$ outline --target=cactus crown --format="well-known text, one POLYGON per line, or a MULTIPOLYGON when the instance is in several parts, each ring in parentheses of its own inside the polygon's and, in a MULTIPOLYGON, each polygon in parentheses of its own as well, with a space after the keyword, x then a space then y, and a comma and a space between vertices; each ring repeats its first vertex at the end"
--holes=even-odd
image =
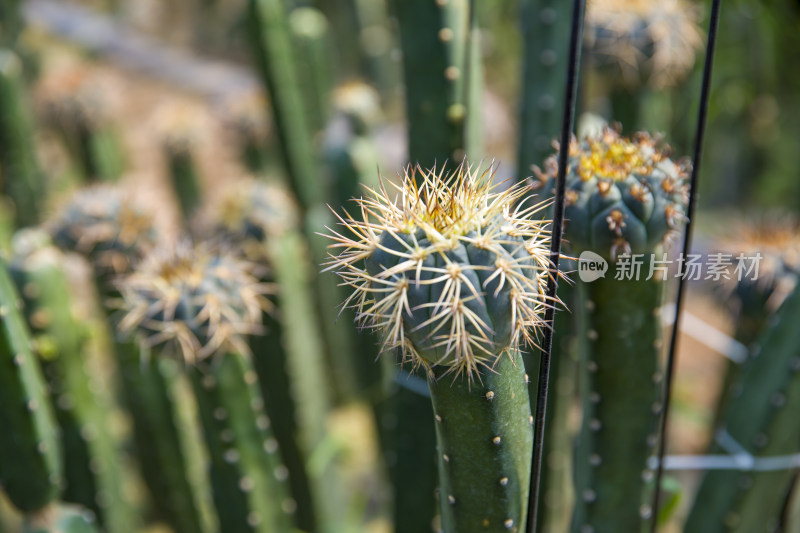
POLYGON ((249 353, 245 336, 260 331, 262 312, 272 307, 265 295, 271 291, 271 287, 258 281, 252 273, 253 265, 224 252, 212 252, 202 247, 196 247, 188 242, 182 242, 173 248, 155 252, 145 259, 137 269, 120 284, 125 314, 118 326, 123 333, 139 332, 146 347, 159 346, 178 351, 185 361, 195 363, 216 353, 249 353))
MULTIPOLYGON (((659 140, 644 132, 637 133, 632 139, 621 137, 617 130, 605 127, 599 135, 579 141, 574 139, 570 142, 565 200, 565 238, 573 247, 573 253, 589 250, 614 258, 621 253, 650 253, 674 235, 685 219, 685 209, 688 202, 688 160, 675 164, 669 157, 668 148, 659 146, 659 140)), ((534 186, 552 195, 558 170, 557 154, 553 154, 545 163, 545 170, 533 168, 538 181, 534 186)))
POLYGON ((100 270, 108 274, 118 274, 128 272, 134 263, 142 257, 152 246, 155 240, 155 232, 151 215, 132 203, 120 190, 111 186, 101 185, 78 191, 48 225, 54 244, 63 249, 75 251, 84 255, 100 270))
POLYGON ((354 289, 350 297, 343 305, 355 308, 360 325, 380 330, 384 337, 383 349, 396 348, 416 366, 444 365, 457 375, 465 372, 471 380, 481 366, 491 367, 501 353, 517 348, 521 341, 533 342, 542 323, 549 258, 548 222, 530 218, 543 204, 526 206, 521 201, 531 188, 520 184, 504 190, 494 185, 492 171, 480 172, 464 164, 449 176, 442 171, 407 168, 397 184, 383 180, 378 190, 368 189, 367 196, 354 200, 360 208, 359 219, 346 215, 339 218, 345 234, 331 231, 332 248, 340 250, 328 264, 354 289))

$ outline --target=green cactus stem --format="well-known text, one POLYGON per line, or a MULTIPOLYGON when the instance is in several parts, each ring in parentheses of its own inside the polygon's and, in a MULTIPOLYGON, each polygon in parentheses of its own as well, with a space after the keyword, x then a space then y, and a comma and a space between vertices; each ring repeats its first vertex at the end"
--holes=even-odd
POLYGON ((25 94, 22 63, 14 53, 5 49, 0 49, 0 191, 9 197, 13 203, 17 227, 29 226, 36 223, 45 199, 45 180, 37 161, 33 139, 33 129, 25 94))
POLYGON ((331 38, 327 19, 322 12, 312 7, 297 7, 289 13, 289 26, 298 55, 308 67, 298 71, 302 88, 310 131, 315 132, 322 130, 328 119, 330 112, 330 100, 334 76, 332 70, 331 38))
POLYGON ((154 358, 164 358, 173 355, 183 359, 198 403, 198 412, 210 458, 210 473, 214 500, 222 531, 286 531, 291 527, 296 504, 289 496, 288 473, 280 458, 278 443, 270 430, 271 423, 264 409, 264 400, 257 386, 257 376, 252 367, 246 336, 256 333, 260 326, 261 313, 271 305, 264 295, 271 289, 251 274, 252 265, 231 255, 211 253, 183 242, 167 253, 153 255, 127 278, 122 288, 126 314, 120 324, 121 332, 136 332, 142 345, 152 347, 154 358))
MULTIPOLYGON (((726 433, 728 440, 738 443, 744 452, 751 454, 756 459, 800 453, 800 426, 795 415, 800 407, 800 362, 798 355, 800 336, 795 320, 800 312, 800 289, 796 288, 769 322, 769 326, 756 341, 757 350, 745 365, 733 387, 733 392, 718 430, 726 433)), ((784 504, 796 474, 791 468, 773 471, 757 472, 730 470, 718 470, 707 473, 700 486, 684 529, 688 533, 697 533, 769 531, 778 526, 784 504)), ((719 444, 713 444, 709 453, 725 453, 719 444)))
MULTIPOLYGON (((197 475, 196 452, 192 452, 193 436, 197 431, 184 412, 188 407, 188 401, 174 401, 181 391, 179 376, 171 361, 159 361, 144 365, 140 347, 135 344, 114 337, 114 351, 123 400, 133 422, 134 450, 156 513, 179 533, 207 532, 212 528, 205 504, 205 488, 201 477, 197 475)), ((60 248, 81 254, 90 262, 109 328, 114 330, 116 321, 114 303, 121 297, 114 281, 120 276, 128 274, 154 244, 154 232, 151 215, 125 197, 118 188, 107 185, 99 185, 77 192, 48 224, 54 243, 60 248)))
MULTIPOLYGON (((615 130, 605 129, 596 136, 570 142, 567 174, 564 237, 570 253, 576 256, 589 250, 605 260, 609 266, 605 276, 580 286, 581 298, 575 305, 584 314, 585 354, 582 362, 581 393, 583 416, 574 464, 576 502, 571 526, 574 533, 590 529, 596 532, 637 531, 644 526, 650 512, 646 497, 648 458, 656 441, 655 433, 661 408, 658 402, 661 395, 659 360, 661 345, 660 309, 663 302, 663 270, 655 270, 665 244, 676 234, 685 218, 687 168, 670 161, 665 150, 646 133, 640 133, 632 140, 621 137, 615 130), (624 265, 640 264, 638 276, 635 270, 623 270, 624 265)), ((533 168, 543 190, 551 192, 558 166, 554 155, 546 163, 546 172, 533 168)))
POLYGON ((0 443, 0 483, 12 503, 26 515, 41 510, 57 498, 62 478, 63 466, 59 452, 58 429, 39 365, 31 350, 31 337, 20 310, 22 303, 15 289, 7 270, 5 261, 0 260, 0 366, 0 424, 4 429, 0 443))
POLYGON ((561 128, 563 101, 563 87, 566 76, 568 39, 564 38, 570 29, 570 7, 568 3, 552 0, 524 0, 522 10, 522 22, 524 43, 523 88, 521 107, 518 179, 524 179, 532 173, 533 167, 545 159, 552 151, 551 140, 558 137, 561 128))
POLYGON ((75 505, 54 504, 36 515, 27 519, 22 528, 22 533, 98 533, 99 530, 92 512, 75 505))
POLYGON ((264 111, 268 104, 260 90, 251 90, 236 93, 222 102, 220 113, 224 124, 234 139, 239 152, 239 159, 247 170, 255 175, 267 175, 270 170, 277 167, 279 156, 274 153, 275 149, 270 142, 271 131, 267 119, 267 115, 264 111))
POLYGON ((471 85, 471 81, 482 82, 475 73, 480 60, 477 47, 470 44, 476 40, 472 2, 465 0, 452 0, 445 2, 435 2, 427 0, 393 1, 393 7, 399 23, 406 91, 406 107, 410 160, 424 168, 441 167, 448 161, 455 166, 464 158, 466 152, 477 158, 477 147, 466 145, 467 139, 477 140, 478 134, 467 135, 469 122, 473 122, 480 109, 470 106, 482 88, 471 85))
POLYGON ((405 202, 396 206, 384 187, 357 201, 361 216, 342 219, 342 233, 334 232, 332 248, 341 250, 329 263, 355 291, 345 305, 355 308, 361 323, 382 333, 384 350, 397 349, 411 365, 427 370, 434 411, 443 420, 437 427, 437 443, 441 454, 439 474, 442 523, 445 532, 523 529, 529 485, 532 432, 525 371, 517 349, 521 341, 532 341, 542 324, 541 312, 548 303, 544 294, 548 264, 546 222, 530 218, 542 205, 516 206, 530 189, 519 185, 502 192, 495 189, 489 171, 482 173, 464 165, 450 175, 422 171, 406 172, 397 188, 405 202), (448 452, 452 448, 459 466, 450 465, 448 452), (488 407, 480 403, 501 397, 505 398, 488 407), (495 466, 487 469, 475 464, 484 460, 495 466), (500 430, 500 419, 508 425, 507 432, 500 430), (489 513, 478 520, 476 509, 489 513))
POLYGON ((661 343, 660 307, 663 302, 663 282, 656 280, 617 280, 610 275, 585 285, 586 329, 588 341, 583 388, 583 418, 574 466, 576 478, 575 497, 577 502, 573 516, 572 531, 577 533, 591 528, 598 533, 641 530, 649 517, 648 482, 653 473, 647 467, 647 461, 657 444, 655 433, 661 408, 659 362, 661 343))
POLYGON ((126 459, 121 444, 111 432, 113 401, 108 390, 100 382, 87 355, 89 332, 81 318, 75 314, 76 298, 70 290, 73 281, 64 269, 65 258, 49 244, 49 238, 38 230, 28 230, 18 234, 15 239, 15 254, 12 268, 25 304, 26 315, 35 335, 37 351, 40 356, 62 437, 60 449, 64 462, 64 489, 61 495, 62 501, 80 504, 93 512, 108 533, 123 533, 136 527, 135 513, 123 492, 127 482, 122 466, 126 459))
POLYGON ((247 16, 250 41, 256 65, 271 99, 271 109, 283 160, 292 190, 303 209, 321 203, 326 195, 317 177, 317 164, 308 114, 304 104, 297 59, 291 37, 287 13, 281 0, 248 0, 248 11, 247 16))
POLYGON ((436 423, 440 487, 439 496, 443 530, 450 532, 523 531, 527 505, 533 435, 525 369, 519 353, 499 356, 494 368, 482 370, 476 382, 471 384, 463 377, 453 380, 447 375, 447 368, 434 370, 437 378, 429 382, 436 423))

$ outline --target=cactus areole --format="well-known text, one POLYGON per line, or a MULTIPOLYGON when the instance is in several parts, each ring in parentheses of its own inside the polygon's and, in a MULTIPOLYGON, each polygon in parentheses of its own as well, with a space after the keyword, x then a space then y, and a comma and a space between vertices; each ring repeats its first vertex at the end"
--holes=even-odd
POLYGON ((400 178, 399 184, 384 180, 378 190, 368 189, 368 195, 356 200, 362 217, 340 216, 343 232, 332 231, 332 249, 340 251, 329 264, 354 290, 344 305, 354 307, 361 325, 382 332, 385 350, 398 347, 413 364, 426 368, 443 367, 472 379, 481 368, 492 367, 500 354, 515 350, 522 341, 532 341, 543 322, 549 243, 548 223, 530 217, 545 206, 530 204, 523 200, 531 189, 518 185, 505 189, 492 183, 492 175, 463 165, 451 175, 409 168, 400 178))

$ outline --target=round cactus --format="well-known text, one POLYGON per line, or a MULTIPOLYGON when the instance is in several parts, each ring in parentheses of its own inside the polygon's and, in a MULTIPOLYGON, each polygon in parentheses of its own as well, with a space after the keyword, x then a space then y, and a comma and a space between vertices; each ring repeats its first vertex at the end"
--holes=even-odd
MULTIPOLYGON (((686 218, 688 162, 673 162, 669 157, 668 149, 658 147, 658 140, 643 132, 636 134, 633 139, 621 137, 617 131, 606 127, 599 136, 586 138, 580 142, 573 140, 570 144, 565 199, 565 240, 569 242, 574 252, 589 250, 614 259, 618 254, 651 252, 674 236, 686 218)), ((546 161, 544 170, 534 168, 538 181, 536 187, 552 195, 558 170, 557 156, 553 155, 546 161)))
POLYGON ((298 208, 295 201, 287 189, 275 183, 267 183, 255 180, 246 180, 229 189, 212 208, 212 212, 206 224, 210 226, 209 233, 243 250, 246 258, 255 261, 262 260, 266 249, 263 245, 267 239, 282 234, 288 230, 299 226, 298 208))
POLYGON ((265 295, 271 290, 269 286, 259 282, 252 273, 253 265, 226 253, 216 253, 182 242, 170 250, 150 255, 120 286, 126 312, 118 327, 124 332, 138 331, 143 337, 145 345, 176 349, 186 361, 195 362, 218 352, 249 353, 246 336, 259 331, 262 310, 272 306, 265 295))
POLYGON ((612 67, 614 83, 630 86, 638 86, 645 82, 655 87, 673 86, 687 75, 694 64, 696 52, 702 47, 702 33, 698 26, 699 13, 685 0, 670 0, 663 2, 651 2, 644 0, 596 0, 587 4, 584 40, 592 54, 588 57, 602 67, 612 67))
POLYGON ((398 347, 412 363, 428 368, 442 364, 456 372, 471 375, 481 367, 494 364, 498 355, 518 346, 521 340, 531 341, 542 324, 541 311, 547 304, 544 291, 549 263, 547 222, 528 218, 544 206, 515 204, 530 191, 526 186, 515 186, 505 190, 494 188, 491 174, 463 166, 454 173, 446 176, 433 170, 409 169, 401 177, 400 186, 385 181, 378 190, 369 190, 368 197, 357 200, 363 219, 340 218, 349 235, 333 233, 334 247, 342 250, 329 263, 355 291, 345 305, 355 307, 361 324, 383 331, 385 349, 398 347), (392 201, 392 191, 396 191, 397 201, 392 201))
POLYGON ((152 246, 155 240, 155 232, 152 221, 152 216, 131 203, 119 189, 109 186, 94 186, 76 193, 54 218, 47 224, 55 245, 61 248, 83 254, 92 262, 97 272, 102 275, 113 275, 128 272, 132 267, 152 246))

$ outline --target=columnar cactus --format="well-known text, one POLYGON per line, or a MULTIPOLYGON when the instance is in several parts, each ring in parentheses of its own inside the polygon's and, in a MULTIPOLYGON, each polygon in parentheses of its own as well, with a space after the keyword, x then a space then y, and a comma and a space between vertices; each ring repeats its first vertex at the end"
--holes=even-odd
POLYGON ((76 295, 70 288, 75 280, 67 272, 65 257, 50 244, 48 237, 41 230, 22 230, 15 236, 12 274, 25 303, 25 314, 34 334, 36 351, 39 355, 61 433, 60 452, 65 459, 63 501, 80 504, 93 512, 108 533, 122 533, 136 527, 136 519, 124 492, 128 480, 123 474, 124 455, 121 444, 112 431, 111 415, 114 407, 110 392, 101 381, 87 352, 90 333, 83 316, 78 315, 76 295))
POLYGON ((187 363, 186 367, 199 407, 198 412, 210 457, 210 472, 214 500, 222 531, 289 531, 296 504, 290 497, 287 483, 288 471, 281 461, 277 441, 272 434, 270 421, 264 410, 264 400, 258 389, 246 337, 260 330, 261 312, 272 305, 266 297, 271 288, 259 282, 251 273, 252 264, 223 253, 212 253, 184 243, 163 254, 154 254, 122 283, 125 316, 118 325, 123 332, 136 332, 143 346, 150 348, 154 357, 177 356, 187 363))
POLYGON ((22 302, 11 280, 4 261, 0 260, 0 381, 0 422, 4 430, 0 439, 0 483, 12 504, 25 514, 29 515, 40 512, 55 501, 60 491, 63 471, 62 460, 59 453, 59 432, 38 362, 31 351, 31 338, 20 309, 22 302))
POLYGON ((0 174, 2 178, 1 188, 2 194, 9 196, 13 203, 16 225, 20 227, 36 223, 44 202, 46 189, 44 179, 36 157, 31 120, 25 94, 22 63, 15 53, 5 49, 0 49, 0 174))
POLYGON ((440 483, 439 499, 443 530, 453 532, 522 530, 527 506, 532 439, 531 419, 525 371, 517 349, 522 342, 533 342, 543 320, 540 314, 548 303, 544 294, 549 263, 547 222, 528 218, 542 206, 517 204, 528 193, 528 187, 516 186, 504 191, 494 188, 490 174, 463 165, 451 175, 418 169, 402 174, 400 186, 387 182, 358 201, 361 216, 342 218, 342 232, 332 232, 333 248, 340 251, 329 263, 354 291, 344 305, 356 309, 359 323, 382 334, 384 350, 397 349, 410 364, 427 372, 436 421, 440 483))
MULTIPOLYGON (((648 134, 640 133, 632 140, 620 137, 615 131, 606 128, 601 135, 570 143, 567 175, 564 237, 571 253, 593 252, 611 264, 606 276, 582 285, 579 304, 585 317, 586 352, 582 380, 583 418, 575 462, 577 502, 573 516, 572 532, 590 530, 597 532, 639 531, 650 511, 646 495, 647 481, 651 476, 646 462, 657 442, 655 433, 661 408, 659 359, 661 348, 660 308, 663 303, 663 264, 656 263, 667 242, 676 234, 685 218, 687 169, 670 160, 667 153, 648 134), (640 262, 639 273, 619 269, 635 260, 640 262)), ((536 169, 540 188, 551 192, 557 172, 557 160, 554 156, 548 160, 545 172, 536 169)))
MULTIPOLYGON (((800 286, 796 286, 775 315, 769 321, 769 326, 757 339, 758 350, 745 364, 733 384, 732 393, 717 430, 725 433, 725 440, 736 443, 736 453, 750 454, 754 459, 792 455, 800 452, 800 427, 796 414, 800 406, 800 358, 797 353, 800 342, 800 332, 795 321, 800 313, 800 286)), ((791 468, 770 471, 751 471, 721 470, 708 472, 702 482, 684 529, 688 533, 699 533, 769 531, 776 530, 779 526, 784 504, 796 476, 791 468)), ((719 443, 711 446, 711 453, 727 453, 719 443)))
POLYGON ((266 266, 259 274, 261 281, 275 284, 275 311, 263 313, 264 334, 249 336, 250 351, 259 355, 253 360, 275 436, 280 446, 282 457, 289 471, 289 483, 297 505, 297 522, 300 529, 312 531, 317 520, 315 506, 319 507, 323 491, 313 489, 306 464, 311 451, 319 444, 326 430, 326 414, 330 409, 331 395, 322 339, 314 325, 313 296, 309 291, 305 270, 299 267, 305 260, 302 240, 297 231, 299 216, 295 201, 283 186, 258 181, 249 181, 232 188, 216 207, 212 216, 212 234, 241 252, 247 260, 266 266), (311 498, 317 492, 319 497, 311 498))
MULTIPOLYGON (((140 348, 134 343, 115 337, 114 344, 118 378, 126 408, 133 420, 133 433, 136 456, 157 514, 180 533, 209 532, 209 519, 203 505, 203 485, 191 479, 196 469, 191 451, 193 425, 186 422, 185 403, 172 400, 180 389, 169 360, 142 366, 140 348)), ((61 248, 81 254, 90 262, 109 327, 115 329, 117 308, 115 304, 121 296, 115 283, 118 277, 129 273, 155 244, 155 232, 151 215, 132 202, 117 188, 107 185, 99 185, 77 192, 48 224, 54 243, 61 248)))

